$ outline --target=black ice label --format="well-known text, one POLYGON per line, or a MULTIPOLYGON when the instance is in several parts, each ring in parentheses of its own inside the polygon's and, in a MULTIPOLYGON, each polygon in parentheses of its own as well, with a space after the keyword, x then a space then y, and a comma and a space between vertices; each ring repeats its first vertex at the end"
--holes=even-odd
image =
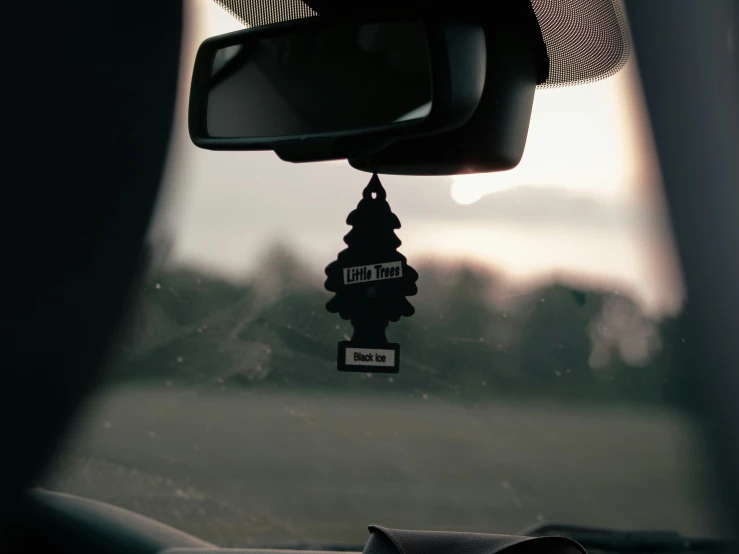
POLYGON ((359 366, 384 367, 395 367, 395 351, 386 349, 356 348, 346 348, 345 355, 345 364, 359 366))
POLYGON ((402 277, 402 262, 398 261, 394 262, 382 263, 364 266, 344 268, 344 284, 354 284, 381 280, 398 278, 402 277))
POLYGON ((339 371, 348 372, 387 373, 399 373, 400 349, 399 344, 386 342, 378 347, 360 346, 349 341, 340 341, 337 355, 337 367, 339 371))

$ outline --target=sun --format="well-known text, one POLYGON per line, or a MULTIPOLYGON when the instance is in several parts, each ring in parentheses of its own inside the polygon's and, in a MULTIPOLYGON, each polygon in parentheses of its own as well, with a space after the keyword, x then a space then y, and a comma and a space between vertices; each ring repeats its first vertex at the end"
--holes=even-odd
POLYGON ((627 201, 639 186, 654 178, 651 161, 644 153, 646 128, 639 105, 635 63, 631 60, 616 76, 592 84, 540 90, 536 92, 525 152, 519 165, 512 170, 494 173, 454 176, 450 193, 453 200, 460 204, 474 203, 484 196, 518 186, 554 187, 607 201, 627 201))

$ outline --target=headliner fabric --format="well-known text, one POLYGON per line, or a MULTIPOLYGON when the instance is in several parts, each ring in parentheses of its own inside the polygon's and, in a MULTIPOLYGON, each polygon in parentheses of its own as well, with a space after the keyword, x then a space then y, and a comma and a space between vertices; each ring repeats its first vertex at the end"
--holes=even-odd
POLYGON ((291 20, 318 16, 318 14, 301 0, 214 0, 223 8, 247 27, 254 27, 291 20))
POLYGON ((542 86, 547 87, 580 84, 596 81, 613 75, 623 67, 628 59, 631 51, 631 42, 624 15, 617 0, 532 0, 532 5, 541 29, 550 58, 550 71, 549 78, 542 86))
MULTIPOLYGON (((550 59, 550 77, 540 87, 544 88, 582 84, 600 80, 615 74, 624 66, 631 53, 631 42, 624 15, 619 0, 530 0, 540 26, 550 59)), ((252 27, 320 15, 301 0, 214 0, 222 7, 247 27, 252 27)))

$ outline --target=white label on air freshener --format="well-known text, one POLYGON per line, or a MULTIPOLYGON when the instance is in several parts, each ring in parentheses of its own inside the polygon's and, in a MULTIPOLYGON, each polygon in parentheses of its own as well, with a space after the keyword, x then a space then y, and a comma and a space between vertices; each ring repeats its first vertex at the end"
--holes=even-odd
POLYGON ((344 284, 354 284, 402 277, 402 262, 398 261, 394 262, 382 263, 364 266, 347 268, 343 269, 344 275, 344 284))
POLYGON ((363 348, 346 348, 345 355, 345 365, 384 367, 395 367, 395 350, 363 348))

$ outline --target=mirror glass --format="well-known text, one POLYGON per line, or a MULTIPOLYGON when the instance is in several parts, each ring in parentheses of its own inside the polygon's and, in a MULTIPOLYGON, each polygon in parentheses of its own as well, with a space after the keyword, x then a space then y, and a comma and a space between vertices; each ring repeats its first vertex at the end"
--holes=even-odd
POLYGON ((234 138, 285 137, 360 130, 424 118, 430 113, 432 102, 432 84, 429 52, 424 24, 413 21, 374 24, 340 23, 319 25, 262 38, 245 35, 242 43, 217 50, 213 60, 207 106, 207 128, 209 136, 234 138))

